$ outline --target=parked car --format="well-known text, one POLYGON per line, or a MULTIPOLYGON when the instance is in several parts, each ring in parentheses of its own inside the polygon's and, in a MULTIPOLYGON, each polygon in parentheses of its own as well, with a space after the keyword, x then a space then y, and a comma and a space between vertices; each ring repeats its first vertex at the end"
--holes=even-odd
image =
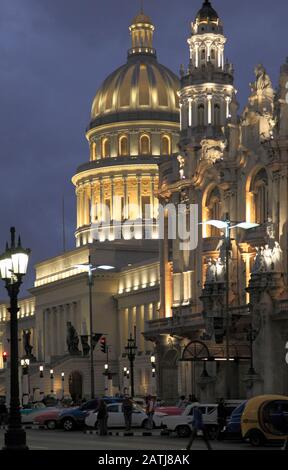
MULTIPOLYGON (((85 419, 89 411, 93 411, 98 409, 100 398, 95 398, 97 399, 90 400, 78 407, 70 408, 64 410, 59 414, 57 422, 57 426, 61 427, 66 431, 71 431, 77 428, 83 427, 84 425, 85 419)), ((104 399, 107 404, 114 403, 122 402, 124 398, 118 398, 104 397, 104 399)))
POLYGON ((243 439, 248 439, 251 445, 257 447, 264 445, 269 442, 276 442, 280 444, 288 440, 288 397, 279 395, 260 395, 249 400, 246 405, 241 420, 241 430, 243 439))
POLYGON ((175 416, 175 415, 177 416, 181 415, 183 411, 183 409, 176 406, 159 406, 161 407, 156 407, 155 411, 162 413, 166 414, 164 415, 175 416))
MULTIPOLYGON (((209 432, 210 438, 215 439, 218 433, 218 423, 217 410, 218 404, 202 404, 192 403, 194 404, 187 405, 185 409, 183 410, 181 415, 168 416, 163 419, 163 424, 165 428, 171 432, 176 432, 179 437, 188 437, 191 433, 192 429, 193 413, 195 406, 199 407, 202 413, 203 418, 203 422, 209 432)), ((239 401, 227 401, 225 404, 228 415, 229 416, 235 408, 239 405, 239 401)))
POLYGON ((241 425, 241 420, 247 401, 247 400, 243 402, 238 406, 238 407, 233 410, 230 416, 227 420, 227 424, 222 431, 218 433, 218 436, 217 436, 219 440, 228 439, 238 439, 242 440, 241 425))
POLYGON ((34 404, 31 403, 20 409, 21 416, 21 420, 23 424, 31 424, 33 423, 36 416, 40 413, 47 408, 43 403, 39 402, 34 404))
MULTIPOLYGON (((125 421, 124 414, 122 411, 122 403, 115 403, 111 404, 108 404, 107 408, 108 410, 108 427, 114 427, 118 428, 125 427, 125 421)), ((132 422, 132 427, 138 427, 147 428, 148 424, 148 419, 146 414, 144 410, 138 405, 134 403, 133 405, 132 422)), ((86 426, 91 427, 97 429, 97 415, 99 411, 95 410, 88 413, 85 419, 86 426)), ((166 415, 163 413, 155 412, 153 418, 153 423, 154 427, 161 427, 163 419, 166 415)))
POLYGON ((34 420, 34 424, 41 426, 46 426, 48 429, 53 430, 57 428, 58 424, 58 417, 63 410, 62 406, 58 408, 52 408, 46 409, 35 416, 34 420))

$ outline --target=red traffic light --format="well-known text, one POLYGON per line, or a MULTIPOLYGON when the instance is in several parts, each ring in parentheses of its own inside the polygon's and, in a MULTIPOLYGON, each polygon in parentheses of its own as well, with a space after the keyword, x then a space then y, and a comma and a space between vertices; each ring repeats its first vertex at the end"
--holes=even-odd
POLYGON ((100 341, 100 347, 102 352, 105 353, 106 353, 107 349, 106 341, 106 337, 102 336, 101 340, 100 341))
POLYGON ((3 363, 6 363, 7 361, 7 352, 4 351, 2 355, 3 361, 3 363))

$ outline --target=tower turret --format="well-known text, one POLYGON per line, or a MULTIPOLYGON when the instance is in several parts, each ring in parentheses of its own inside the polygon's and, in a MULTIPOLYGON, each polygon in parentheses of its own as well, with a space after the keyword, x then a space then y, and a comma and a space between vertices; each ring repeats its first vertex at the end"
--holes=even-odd
POLYGON ((218 14, 212 6, 210 1, 205 1, 191 25, 192 33, 188 41, 190 53, 190 59, 188 68, 186 72, 182 71, 180 97, 182 137, 193 137, 198 141, 207 138, 221 136, 228 121, 233 124, 237 124, 237 108, 236 93, 233 83, 233 66, 225 60, 224 52, 226 39, 223 33, 223 26, 218 14))

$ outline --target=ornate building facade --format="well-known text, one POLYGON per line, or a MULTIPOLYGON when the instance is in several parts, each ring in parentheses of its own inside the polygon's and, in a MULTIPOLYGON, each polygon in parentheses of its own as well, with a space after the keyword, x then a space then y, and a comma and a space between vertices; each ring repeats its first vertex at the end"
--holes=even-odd
MULTIPOLYGON (((225 58, 226 39, 221 19, 208 0, 204 2, 191 26, 188 67, 180 69, 180 80, 157 60, 153 42, 154 24, 143 12, 133 20, 130 29, 132 44, 126 63, 107 78, 96 94, 86 135, 89 145, 89 161, 80 166, 72 180, 76 190, 77 206, 76 249, 36 264, 36 277, 31 297, 20 302, 20 350, 24 357, 31 345, 30 392, 39 388, 39 366, 44 365, 43 392, 51 391, 50 368, 54 373, 53 391, 62 394, 61 372, 65 373, 64 392, 90 397, 89 347, 87 340, 90 330, 87 272, 78 266, 90 262, 95 266, 111 264, 115 269, 108 272, 95 271, 93 290, 93 333, 105 334, 109 348, 109 368, 112 373, 114 390, 122 390, 127 384, 122 369, 129 366, 125 349, 130 334, 136 334, 135 384, 136 394, 143 395, 156 389, 161 398, 174 401, 179 394, 195 393, 202 401, 221 397, 244 398, 261 392, 288 394, 288 369, 285 359, 285 347, 288 340, 288 234, 287 230, 288 180, 288 63, 282 64, 278 87, 275 91, 263 65, 257 66, 247 107, 239 114, 233 67, 225 58), (192 249, 179 235, 171 238, 169 230, 169 207, 184 207, 190 231, 196 226, 197 247, 192 249), (67 346, 67 324, 76 331, 74 351, 67 346), (159 240, 159 203, 164 209, 163 237, 159 240), (151 369, 151 357, 156 354, 156 384, 151 369)), ((107 360, 97 344, 94 352, 96 394, 104 394, 104 365, 107 360)), ((0 349, 9 353, 8 314, 6 305, 0 305, 0 349)), ((0 394, 7 390, 8 368, 0 370, 0 394)))

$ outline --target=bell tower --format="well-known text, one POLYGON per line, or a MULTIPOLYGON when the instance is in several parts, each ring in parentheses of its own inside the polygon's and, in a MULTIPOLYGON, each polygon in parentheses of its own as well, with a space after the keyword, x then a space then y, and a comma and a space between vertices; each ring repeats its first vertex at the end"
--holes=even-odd
POLYGON ((236 92, 234 87, 233 66, 225 60, 225 47, 226 39, 223 33, 223 25, 217 13, 212 6, 210 1, 206 0, 203 4, 191 26, 192 33, 188 41, 190 56, 188 69, 181 68, 181 89, 179 93, 181 112, 181 125, 182 137, 185 142, 187 138, 199 143, 204 139, 214 138, 224 139, 224 129, 228 122, 237 124, 237 111, 236 92))

